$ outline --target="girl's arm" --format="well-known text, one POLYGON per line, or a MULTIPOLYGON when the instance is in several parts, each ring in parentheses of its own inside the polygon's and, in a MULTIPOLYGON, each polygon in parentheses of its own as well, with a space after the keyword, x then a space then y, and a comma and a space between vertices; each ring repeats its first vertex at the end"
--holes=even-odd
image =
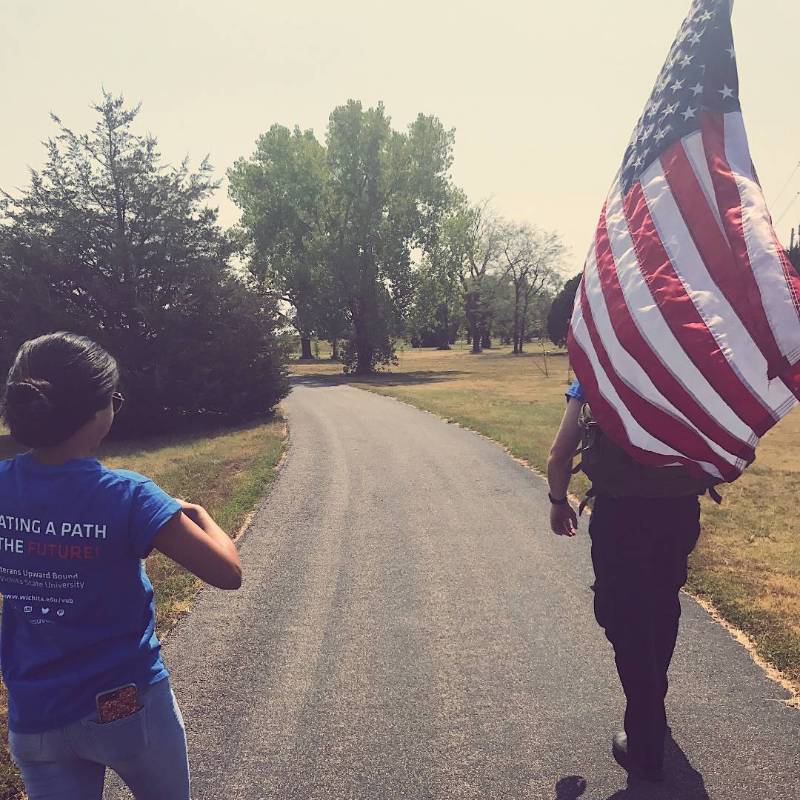
POLYGON ((239 554, 232 540, 214 521, 203 507, 179 500, 183 511, 177 514, 159 530, 153 541, 154 547, 208 584, 223 589, 239 589, 242 581, 242 572, 239 554))

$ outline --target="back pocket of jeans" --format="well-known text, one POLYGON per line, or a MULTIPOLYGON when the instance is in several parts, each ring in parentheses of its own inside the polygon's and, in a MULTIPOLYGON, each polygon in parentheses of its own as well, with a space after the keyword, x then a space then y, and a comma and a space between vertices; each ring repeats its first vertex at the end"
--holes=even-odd
POLYGON ((135 713, 126 717, 106 723, 99 723, 92 721, 85 721, 84 725, 90 730, 94 750, 99 761, 108 764, 130 760, 139 756, 148 748, 149 742, 147 727, 146 708, 142 707, 135 713))

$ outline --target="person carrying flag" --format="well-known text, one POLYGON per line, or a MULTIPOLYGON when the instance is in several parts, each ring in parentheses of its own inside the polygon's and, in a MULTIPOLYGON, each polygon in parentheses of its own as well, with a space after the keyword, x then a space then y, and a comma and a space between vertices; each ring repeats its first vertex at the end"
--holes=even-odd
POLYGON ((577 534, 578 518, 567 497, 572 473, 573 456, 583 440, 587 444, 584 466, 593 476, 594 505, 589 531, 592 543, 591 553, 595 576, 594 615, 614 648, 617 669, 627 700, 623 730, 614 736, 612 751, 616 761, 634 777, 657 782, 663 779, 664 744, 667 727, 665 703, 668 687, 667 674, 676 643, 681 611, 679 593, 686 581, 688 557, 697 542, 700 531, 699 495, 707 487, 679 467, 676 475, 656 468, 640 468, 624 451, 609 441, 588 417, 582 388, 576 380, 567 392, 568 406, 550 452, 548 463, 551 509, 550 523, 554 534, 571 537, 577 534))
POLYGON ((553 532, 574 537, 578 520, 567 499, 573 454, 582 441, 583 468, 591 480, 595 503, 589 530, 595 574, 595 613, 614 648, 618 671, 626 695, 625 732, 614 737, 613 756, 631 775, 659 781, 663 775, 667 673, 676 641, 680 612, 679 591, 687 576, 687 561, 700 533, 698 497, 718 484, 735 481, 753 461, 758 440, 796 406, 800 392, 800 281, 777 237, 749 151, 739 97, 739 82, 731 24, 732 0, 694 0, 629 143, 600 218, 577 295, 568 341, 570 360, 578 380, 569 390, 567 409, 551 450, 548 468, 553 532))

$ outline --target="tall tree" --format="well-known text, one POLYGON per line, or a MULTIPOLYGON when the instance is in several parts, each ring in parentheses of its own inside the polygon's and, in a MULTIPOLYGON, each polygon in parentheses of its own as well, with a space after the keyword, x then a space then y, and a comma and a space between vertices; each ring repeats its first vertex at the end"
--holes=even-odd
POLYGON ((514 292, 513 335, 513 354, 522 354, 527 336, 530 306, 533 300, 549 289, 553 289, 560 281, 558 267, 565 248, 558 234, 554 232, 545 232, 526 224, 507 223, 502 226, 501 233, 502 260, 507 274, 513 286, 514 292))
POLYGON ((446 210, 428 238, 424 255, 415 276, 415 290, 411 323, 412 333, 416 339, 443 350, 448 349, 455 340, 464 321, 464 301, 461 278, 464 256, 464 240, 461 223, 463 212, 467 207, 466 198, 460 190, 453 188, 446 210))
POLYGON ((548 336, 547 327, 547 322, 548 316, 554 297, 554 292, 549 289, 533 298, 528 309, 527 332, 527 340, 534 338, 543 338, 548 336))
POLYGON ((311 337, 325 334, 326 325, 335 316, 336 300, 329 272, 327 230, 329 176, 325 150, 310 130, 302 131, 297 127, 292 131, 282 125, 273 125, 257 142, 255 153, 250 159, 239 159, 228 172, 230 196, 242 210, 241 226, 245 234, 250 268, 255 278, 277 291, 280 298, 291 307, 289 319, 299 333, 302 358, 312 358, 311 337))
POLYGON ((155 137, 136 134, 132 126, 140 108, 127 108, 122 98, 106 94, 95 107, 99 120, 87 134, 73 131, 54 116, 59 131, 48 142, 45 168, 32 171, 30 186, 18 196, 4 195, 0 233, 0 361, 7 365, 23 339, 64 328, 95 337, 120 359, 129 402, 119 424, 141 431, 155 428, 168 417, 197 411, 242 415, 270 409, 286 392, 285 358, 275 332, 275 301, 269 296, 250 292, 228 272, 232 244, 218 225, 216 211, 204 205, 216 185, 206 160, 193 172, 186 161, 173 168, 162 163, 155 137))
POLYGON ((455 266, 461 288, 468 336, 475 354, 482 352, 483 348, 490 345, 491 329, 496 293, 500 285, 495 278, 500 269, 500 259, 502 255, 502 223, 487 202, 472 207, 462 200, 451 212, 444 226, 440 245, 447 250, 447 259, 455 266))
POLYGON ((441 259, 440 253, 426 255, 416 273, 413 307, 410 317, 409 326, 413 341, 419 342, 422 346, 432 346, 442 350, 449 350, 463 322, 463 302, 457 277, 447 262, 441 259))
POLYGON ((489 278, 494 285, 493 298, 490 310, 491 318, 491 330, 493 337, 499 340, 504 345, 510 345, 514 342, 515 330, 515 290, 507 272, 498 271, 489 278))
POLYGON ((365 374, 394 359, 394 341, 413 295, 412 251, 428 246, 449 200, 453 137, 435 117, 419 115, 404 134, 393 130, 382 104, 365 110, 360 103, 352 100, 331 113, 327 137, 331 211, 329 225, 332 271, 338 295, 342 298, 351 329, 344 357, 347 371, 365 374))

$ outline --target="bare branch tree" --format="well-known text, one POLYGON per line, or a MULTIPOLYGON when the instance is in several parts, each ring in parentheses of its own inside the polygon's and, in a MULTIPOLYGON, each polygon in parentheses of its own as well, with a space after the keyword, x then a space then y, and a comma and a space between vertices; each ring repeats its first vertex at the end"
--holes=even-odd
POLYGON ((501 243, 502 261, 506 274, 512 282, 514 290, 513 353, 522 354, 527 335, 529 311, 532 300, 549 288, 555 287, 559 281, 559 262, 566 249, 560 237, 556 232, 547 232, 526 224, 506 223, 501 226, 499 231, 501 243))
POLYGON ((471 340, 473 353, 480 353, 484 347, 490 345, 492 306, 498 283, 489 279, 499 271, 502 252, 502 221, 490 207, 489 200, 478 205, 466 208, 455 222, 452 239, 459 251, 456 255, 460 266, 459 274, 465 305, 465 315, 471 340))

